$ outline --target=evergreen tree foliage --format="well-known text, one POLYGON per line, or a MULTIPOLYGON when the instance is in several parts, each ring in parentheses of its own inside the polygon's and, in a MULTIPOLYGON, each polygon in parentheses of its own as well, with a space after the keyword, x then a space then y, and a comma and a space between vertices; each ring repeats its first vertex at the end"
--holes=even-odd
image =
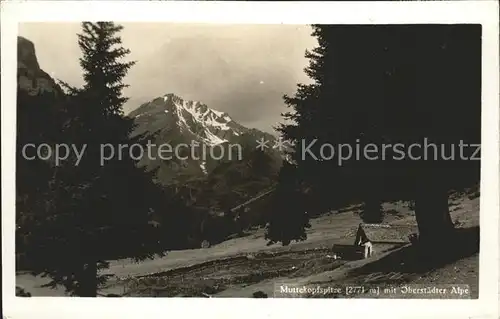
MULTIPOLYGON (((44 160, 39 158, 35 147, 43 143, 53 146, 59 134, 60 104, 56 95, 47 92, 34 96, 23 90, 17 90, 17 125, 16 148, 16 250, 17 258, 17 267, 23 269, 29 262, 27 256, 33 257, 37 249, 31 244, 37 239, 33 239, 33 233, 36 229, 36 225, 45 214, 44 213, 48 208, 49 202, 47 198, 49 191, 48 181, 53 178, 55 171, 50 159, 44 160)), ((41 154, 44 158, 49 154, 45 152, 41 154)))
POLYGON ((86 148, 82 159, 77 165, 76 158, 67 159, 61 166, 53 167, 47 190, 43 196, 46 200, 45 211, 37 213, 37 217, 30 227, 30 258, 32 271, 52 277, 51 285, 63 284, 70 293, 80 296, 96 296, 98 287, 106 278, 100 274, 100 270, 108 266, 106 260, 129 257, 139 260, 163 253, 167 243, 163 242, 158 229, 152 221, 154 216, 162 213, 166 207, 163 190, 151 181, 154 172, 146 172, 136 166, 140 154, 129 153, 128 149, 118 154, 118 145, 144 144, 147 137, 138 136, 131 140, 130 135, 134 127, 132 120, 123 116, 122 106, 128 99, 121 94, 126 85, 122 81, 134 62, 121 62, 130 51, 121 47, 121 40, 118 34, 122 27, 111 22, 84 23, 82 25, 82 33, 78 35, 79 43, 83 55, 80 61, 85 82, 83 88, 76 88, 63 83, 68 95, 64 100, 65 119, 60 122, 61 131, 57 139, 60 144, 76 145, 80 150, 85 144, 86 148), (116 153, 108 161, 101 163, 101 149, 106 144, 112 145, 116 153))
MULTIPOLYGON (((290 155, 296 168, 292 174, 310 188, 315 199, 310 208, 324 209, 355 201, 365 202, 365 211, 362 215, 365 221, 381 221, 380 203, 384 200, 399 199, 415 199, 417 216, 421 238, 432 238, 449 230, 452 226, 447 209, 447 189, 467 186, 479 180, 479 161, 460 160, 457 153, 454 160, 443 160, 440 153, 435 160, 431 150, 426 159, 414 160, 430 151, 422 147, 412 149, 413 160, 408 158, 408 148, 413 144, 423 145, 425 139, 438 145, 440 151, 441 145, 458 148, 459 143, 480 143, 480 91, 481 27, 476 25, 341 26, 315 25, 312 32, 318 41, 318 47, 306 53, 309 63, 306 73, 313 81, 312 85, 299 84, 295 95, 283 97, 291 110, 283 116, 293 124, 282 125, 279 130, 284 138, 294 142, 295 146, 290 155), (337 152, 343 144, 351 145, 353 152, 357 145, 361 151, 360 158, 353 156, 339 164, 339 153, 331 160, 316 159, 310 156, 303 156, 303 146, 314 140, 318 141, 309 149, 319 157, 321 146, 326 143, 333 145, 337 152), (384 159, 381 144, 394 145, 401 142, 407 155, 402 159, 395 159, 399 154, 390 148, 385 150, 384 159), (373 143, 378 146, 378 153, 363 153, 364 148, 373 143)), ((281 227, 298 229, 294 231, 271 230, 273 234, 299 234, 303 223, 283 222, 281 227)), ((298 238, 276 236, 271 240, 287 242, 298 238)), ((470 157, 474 149, 470 148, 465 150, 470 157)))
POLYGON ((269 215, 268 228, 267 226, 265 237, 268 241, 268 245, 280 242, 286 247, 293 240, 300 241, 306 239, 305 229, 310 228, 309 217, 306 211, 310 205, 307 205, 306 197, 304 196, 300 182, 296 177, 296 167, 285 162, 280 172, 278 180, 278 184, 271 199, 271 212, 269 215))

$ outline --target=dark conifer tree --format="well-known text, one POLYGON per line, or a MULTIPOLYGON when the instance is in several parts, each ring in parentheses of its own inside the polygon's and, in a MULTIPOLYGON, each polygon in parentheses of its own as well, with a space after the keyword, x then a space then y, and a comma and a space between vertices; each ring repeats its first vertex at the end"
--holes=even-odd
MULTIPOLYGON (((121 40, 118 34, 122 27, 111 22, 86 23, 82 24, 82 33, 78 35, 79 43, 83 55, 80 61, 84 74, 85 85, 80 89, 64 84, 68 96, 66 109, 68 118, 64 125, 61 140, 79 147, 86 145, 84 156, 77 166, 75 158, 65 161, 64 165, 57 167, 50 183, 46 218, 39 220, 35 234, 37 254, 34 259, 34 272, 48 275, 53 279, 52 284, 63 284, 70 293, 80 296, 96 296, 98 286, 106 280, 99 271, 108 266, 107 260, 118 258, 132 257, 138 260, 163 253, 166 243, 161 242, 158 230, 152 222, 153 215, 164 209, 163 191, 152 182, 152 175, 137 167, 139 153, 130 154, 127 147, 123 153, 118 153, 118 144, 130 145, 144 143, 144 135, 130 139, 130 134, 134 127, 131 119, 123 116, 122 106, 128 98, 122 96, 122 89, 127 86, 121 82, 134 62, 120 62, 130 51, 121 47, 121 40), (101 149, 106 143, 114 146, 115 154, 107 161, 101 163, 101 149)), ((112 155, 105 152, 105 156, 112 155)))
MULTIPOLYGON (((437 242, 437 236, 444 237, 453 229, 447 203, 447 193, 450 188, 464 187, 479 180, 479 161, 462 160, 457 153, 454 160, 413 160, 427 153, 422 144, 425 138, 441 147, 458 147, 459 142, 480 144, 481 26, 468 25, 420 26, 336 26, 320 25, 313 27, 319 46, 305 55, 311 60, 306 72, 313 81, 310 85, 299 84, 295 96, 285 96, 285 102, 293 111, 284 115, 293 124, 281 126, 279 130, 285 138, 295 142, 295 148, 291 155, 296 170, 288 170, 310 187, 313 194, 321 194, 321 200, 315 200, 315 204, 326 201, 322 208, 353 200, 366 202, 363 218, 368 221, 381 221, 380 204, 382 200, 399 199, 414 199, 421 241, 430 243, 437 242), (318 141, 310 149, 313 154, 319 155, 320 146, 326 143, 334 145, 337 151, 342 144, 359 145, 361 158, 351 157, 340 165, 336 156, 333 160, 316 159, 311 156, 303 157, 302 147, 314 140, 318 141), (382 158, 381 145, 401 143, 406 147, 404 160, 392 159, 397 155, 389 149, 382 158), (364 154, 363 149, 369 142, 379 146, 375 161, 364 154), (412 152, 413 159, 409 159, 407 148, 415 143, 422 146, 412 152)), ((296 239, 285 234, 301 234, 298 230, 292 232, 278 229, 269 232, 277 235, 271 240, 287 242, 296 239)), ((302 229, 303 223, 274 223, 280 227, 302 229)), ((471 147, 466 152, 470 156, 473 151, 471 147)))
MULTIPOLYGON (((26 257, 34 258, 37 252, 33 245, 37 239, 33 237, 33 233, 36 229, 38 222, 46 216, 49 201, 48 197, 49 187, 48 181, 53 178, 55 171, 50 159, 44 160, 38 157, 36 147, 42 144, 54 145, 60 133, 60 96, 55 95, 54 92, 45 92, 41 94, 32 95, 18 87, 17 96, 16 177, 16 253, 18 257, 16 267, 24 269, 30 264, 26 257)), ((50 154, 42 153, 43 157, 50 154)))
POLYGON ((310 227, 308 214, 306 212, 308 208, 306 198, 303 192, 303 187, 300 180, 297 176, 296 167, 286 162, 280 172, 278 179, 278 184, 271 198, 269 219, 265 237, 268 241, 268 245, 280 242, 285 246, 291 243, 293 240, 297 241, 306 240, 306 235, 305 230, 310 227))

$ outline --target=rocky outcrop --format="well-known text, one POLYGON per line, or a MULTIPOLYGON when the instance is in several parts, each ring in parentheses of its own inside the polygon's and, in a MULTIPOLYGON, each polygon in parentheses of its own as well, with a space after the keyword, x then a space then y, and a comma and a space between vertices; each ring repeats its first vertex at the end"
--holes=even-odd
POLYGON ((62 94, 62 91, 53 78, 40 68, 36 55, 34 44, 26 38, 18 37, 18 56, 17 73, 18 89, 23 90, 30 95, 35 96, 43 93, 50 92, 56 94, 62 94))

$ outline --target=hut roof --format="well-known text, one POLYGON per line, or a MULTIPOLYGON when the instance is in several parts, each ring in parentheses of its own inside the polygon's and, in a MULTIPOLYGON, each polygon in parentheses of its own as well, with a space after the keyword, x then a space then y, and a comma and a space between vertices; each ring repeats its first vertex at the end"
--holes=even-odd
POLYGON ((418 229, 417 225, 400 225, 378 224, 360 224, 359 227, 369 241, 373 243, 381 242, 386 243, 409 243, 409 236, 412 234, 418 234, 418 229))

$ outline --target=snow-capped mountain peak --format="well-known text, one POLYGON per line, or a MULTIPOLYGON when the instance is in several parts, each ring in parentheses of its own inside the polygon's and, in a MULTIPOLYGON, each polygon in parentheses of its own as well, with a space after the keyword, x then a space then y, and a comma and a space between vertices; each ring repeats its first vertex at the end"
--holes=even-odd
POLYGON ((241 132, 234 126, 227 125, 233 121, 227 114, 210 108, 202 102, 185 100, 173 94, 166 94, 163 98, 166 114, 170 111, 176 116, 176 122, 181 130, 186 130, 193 134, 198 136, 202 141, 209 145, 217 145, 228 141, 228 135, 239 135, 241 132))
POLYGON ((243 134, 247 129, 236 122, 226 113, 213 109, 198 101, 194 101, 186 100, 172 93, 170 93, 142 105, 128 116, 134 117, 139 122, 153 121, 161 114, 170 119, 163 119, 168 123, 174 122, 179 130, 195 137, 199 141, 211 146, 221 144, 227 142, 236 136, 243 134))
MULTIPOLYGON (((153 133, 153 144, 158 145, 168 143, 173 148, 180 144, 191 145, 194 141, 201 147, 194 150, 196 159, 192 154, 181 154, 182 158, 187 156, 187 160, 174 160, 163 162, 157 159, 151 160, 143 160, 144 164, 152 169, 159 168, 159 178, 165 181, 172 177, 171 173, 173 162, 181 162, 188 163, 188 171, 206 175, 215 167, 220 160, 235 160, 239 158, 238 152, 239 148, 231 146, 236 145, 246 150, 254 150, 256 141, 260 138, 264 138, 268 140, 274 140, 273 136, 255 129, 246 128, 232 119, 228 114, 209 107, 202 102, 186 100, 172 93, 169 93, 143 104, 135 110, 128 114, 137 124, 133 134, 153 133), (218 157, 220 152, 224 154, 223 158, 217 159, 199 157, 203 145, 210 147, 217 146, 214 150, 214 157, 218 157)), ((187 152, 194 151, 180 147, 187 152)))
MULTIPOLYGON (((205 125, 209 127, 215 127, 221 130, 228 130, 232 129, 226 124, 233 121, 228 114, 210 108, 204 104, 197 101, 188 101, 181 98, 172 94, 166 94, 163 98, 166 103, 170 99, 175 107, 179 117, 182 117, 184 112, 188 112, 192 117, 196 121, 201 124, 205 125)), ((182 118, 181 121, 185 122, 182 118)))

